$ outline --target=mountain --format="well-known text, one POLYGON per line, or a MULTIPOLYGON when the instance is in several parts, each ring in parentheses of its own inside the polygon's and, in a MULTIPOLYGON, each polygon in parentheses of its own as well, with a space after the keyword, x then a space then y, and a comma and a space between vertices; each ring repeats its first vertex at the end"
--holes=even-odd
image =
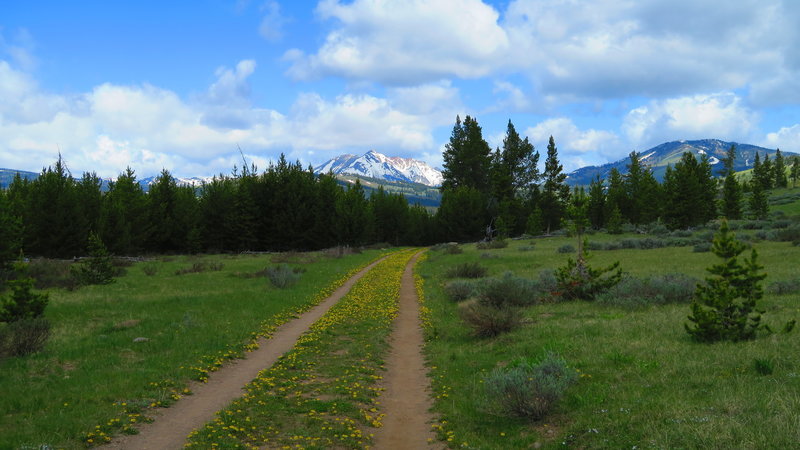
MULTIPOLYGON (((16 174, 20 174, 23 179, 34 180, 38 178, 40 173, 11 169, 0 168, 0 189, 9 187, 16 174)), ((185 185, 197 187, 201 186, 203 182, 210 182, 213 177, 194 177, 188 178, 174 177, 178 185, 185 185)), ((140 185, 145 192, 149 191, 149 186, 156 182, 157 176, 152 176, 137 180, 140 185)), ((102 179, 101 190, 105 192, 108 190, 108 183, 115 179, 102 179)))
POLYGON ((395 182, 402 182, 423 184, 427 186, 440 186, 443 179, 440 171, 431 167, 424 162, 408 158, 390 157, 374 151, 369 151, 361 156, 347 154, 336 157, 317 167, 314 171, 317 175, 332 171, 336 175, 347 174, 395 182))
MULTIPOLYGON (((652 168, 654 176, 661 182, 668 165, 673 165, 679 161, 684 152, 689 152, 699 159, 703 154, 708 155, 714 175, 720 175, 723 169, 723 161, 731 144, 736 144, 736 155, 734 163, 734 170, 738 172, 752 168, 756 152, 758 152, 763 160, 765 154, 774 160, 776 150, 764 148, 759 146, 722 141, 717 139, 702 139, 704 140, 676 141, 664 143, 639 153, 639 157, 643 164, 652 168)), ((602 179, 607 177, 612 168, 616 168, 621 173, 627 173, 627 165, 630 159, 626 157, 618 161, 598 166, 589 166, 578 169, 567 175, 567 183, 574 186, 579 185, 588 185, 597 174, 602 179)), ((796 153, 782 152, 785 157, 797 155, 796 153)))

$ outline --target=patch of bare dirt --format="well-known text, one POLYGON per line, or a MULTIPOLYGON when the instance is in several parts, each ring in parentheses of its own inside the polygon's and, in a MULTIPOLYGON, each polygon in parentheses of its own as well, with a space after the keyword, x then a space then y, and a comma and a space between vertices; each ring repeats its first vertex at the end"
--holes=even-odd
POLYGON ((386 361, 386 373, 383 380, 385 390, 380 399, 382 407, 381 413, 385 414, 382 427, 375 434, 375 448, 396 450, 403 449, 442 448, 431 428, 434 418, 430 411, 432 405, 430 384, 422 352, 424 342, 418 302, 412 269, 418 254, 406 266, 401 282, 398 316, 395 321, 391 341, 390 353, 386 361))

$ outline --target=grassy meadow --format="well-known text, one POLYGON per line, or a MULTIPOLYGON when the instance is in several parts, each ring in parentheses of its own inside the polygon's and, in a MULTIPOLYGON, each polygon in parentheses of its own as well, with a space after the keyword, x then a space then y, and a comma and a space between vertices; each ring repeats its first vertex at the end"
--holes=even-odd
POLYGON ((101 443, 112 433, 130 432, 135 423, 146 419, 148 409, 166 406, 180 396, 190 394, 184 390, 189 379, 200 380, 227 360, 241 355, 257 334, 269 334, 276 324, 307 308, 337 282, 359 267, 381 255, 380 251, 371 250, 336 258, 317 253, 282 256, 287 264, 304 270, 297 285, 283 289, 273 288, 268 279, 256 273, 273 264, 274 255, 231 255, 166 257, 129 266, 126 274, 109 285, 84 287, 74 291, 50 289, 50 303, 45 312, 53 327, 51 337, 43 351, 29 356, 0 360, 0 448, 72 448, 101 443), (218 270, 178 274, 203 263, 218 270), (133 342, 137 338, 146 338, 145 342, 133 342))
MULTIPOLYGON (((452 448, 536 448, 541 447, 616 448, 792 448, 800 444, 800 333, 772 334, 749 342, 704 344, 693 342, 683 328, 690 310, 688 304, 641 305, 628 307, 584 301, 546 302, 525 307, 522 327, 490 339, 473 337, 458 315, 458 305, 444 294, 445 271, 464 262, 477 262, 488 268, 488 277, 496 277, 508 272, 535 280, 541 271, 563 265, 571 254, 558 253, 559 248, 576 240, 566 236, 509 241, 507 249, 479 250, 474 244, 464 245, 461 255, 432 250, 418 269, 431 322, 426 350, 432 370, 436 399, 435 410, 442 418, 436 429, 452 448), (483 378, 495 368, 507 366, 523 358, 540 359, 550 351, 559 354, 579 375, 579 380, 546 418, 537 422, 491 415, 482 406, 483 378)), ((637 278, 666 273, 684 273, 700 280, 706 276, 705 268, 719 259, 709 252, 696 252, 691 246, 648 249, 597 250, 589 253, 591 266, 606 266, 618 260, 625 272, 637 278)), ((764 283, 798 278, 799 249, 788 242, 754 242, 768 277, 764 283)), ((759 306, 766 311, 762 320, 779 330, 791 318, 800 318, 800 292, 787 295, 766 294, 759 306)), ((589 241, 599 243, 646 237, 642 235, 589 235, 589 241)))

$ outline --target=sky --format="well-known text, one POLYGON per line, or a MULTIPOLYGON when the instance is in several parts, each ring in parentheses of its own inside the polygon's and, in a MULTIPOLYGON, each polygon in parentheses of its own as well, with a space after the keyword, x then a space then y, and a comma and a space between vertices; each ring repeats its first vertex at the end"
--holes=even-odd
POLYGON ((457 115, 476 117, 490 146, 500 146, 509 120, 544 156, 549 135, 554 137, 565 170, 609 162, 667 141, 714 138, 800 153, 800 2, 793 0, 367 0, 337 1, 220 0, 108 2, 91 1, 0 0, 0 167, 36 171, 55 163, 59 151, 74 175, 91 170, 103 177, 115 177, 129 165, 142 178, 166 169, 178 176, 207 176, 229 172, 244 159, 262 170, 282 153, 290 160, 317 166, 335 156, 376 150, 391 156, 413 157, 439 167, 457 115))

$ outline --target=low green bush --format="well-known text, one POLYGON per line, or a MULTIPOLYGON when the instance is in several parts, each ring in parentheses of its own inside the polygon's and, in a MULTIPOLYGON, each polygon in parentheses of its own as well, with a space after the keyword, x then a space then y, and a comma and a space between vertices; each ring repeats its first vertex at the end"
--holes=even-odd
POLYGON ((598 302, 605 304, 627 308, 634 308, 671 303, 687 303, 691 301, 698 280, 681 273, 669 273, 645 278, 640 278, 628 276, 624 276, 619 283, 596 297, 598 302))
POLYGON ((475 301, 471 301, 459 304, 459 314, 466 325, 470 327, 474 336, 484 338, 493 337, 512 330, 516 328, 520 325, 520 315, 518 309, 509 306, 498 308, 475 301))
POLYGON ((37 352, 43 348, 49 338, 51 328, 50 323, 46 318, 40 317, 34 318, 27 318, 8 323, 0 323, 0 358, 15 356, 23 356, 37 352))
POLYGON ((218 262, 208 262, 202 261, 193 263, 192 266, 186 268, 180 269, 175 272, 175 275, 181 275, 193 273, 200 273, 208 271, 220 271, 224 268, 224 263, 218 262))
POLYGON ((503 239, 495 239, 491 241, 484 241, 476 243, 476 248, 481 250, 494 249, 499 249, 508 247, 508 242, 503 239))
POLYGON ((563 254, 572 253, 576 251, 575 247, 571 244, 566 244, 559 247, 558 246, 557 253, 563 254))
POLYGON ((512 272, 507 272, 500 278, 491 278, 484 281, 481 285, 478 295, 478 301, 483 304, 489 305, 498 308, 506 306, 524 306, 533 304, 538 300, 542 293, 538 284, 534 281, 515 276, 512 272))
POLYGON ((703 242, 701 243, 695 244, 693 247, 693 252, 696 253, 710 252, 711 250, 712 244, 709 242, 703 242))
POLYGON ((460 302, 474 296, 476 291, 476 287, 473 282, 465 280, 454 280, 449 282, 444 286, 444 290, 449 299, 455 302, 460 302))
POLYGON ((294 269, 284 263, 279 265, 270 267, 265 270, 265 274, 274 287, 283 289, 291 286, 297 283, 301 277, 302 271, 301 269, 294 269))
POLYGON ((515 362, 504 368, 496 368, 485 377, 483 381, 484 390, 483 405, 487 413, 503 417, 519 417, 531 420, 540 420, 546 416, 563 396, 566 391, 577 379, 577 375, 575 371, 569 368, 563 359, 553 354, 548 354, 538 365, 524 360, 515 362))
POLYGON ((767 288, 767 292, 774 295, 783 295, 792 294, 800 292, 800 278, 794 278, 794 279, 779 281, 775 281, 770 283, 767 288))
POLYGON ((486 276, 488 272, 487 268, 475 262, 466 262, 459 265, 452 267, 446 271, 445 276, 447 278, 481 278, 486 276))

